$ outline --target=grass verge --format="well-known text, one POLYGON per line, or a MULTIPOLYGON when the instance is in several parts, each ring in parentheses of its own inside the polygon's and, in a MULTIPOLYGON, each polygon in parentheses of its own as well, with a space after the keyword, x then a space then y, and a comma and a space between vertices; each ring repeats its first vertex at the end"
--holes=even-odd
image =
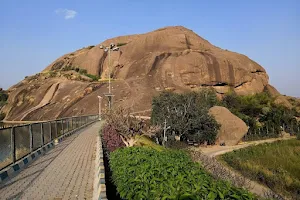
POLYGON ((294 140, 279 141, 272 143, 248 147, 244 149, 236 150, 232 152, 222 155, 220 158, 224 161, 230 166, 236 170, 240 172, 245 176, 251 179, 259 182, 265 185, 271 189, 275 192, 292 198, 293 199, 300 199, 300 140, 296 140, 292 139, 294 140))

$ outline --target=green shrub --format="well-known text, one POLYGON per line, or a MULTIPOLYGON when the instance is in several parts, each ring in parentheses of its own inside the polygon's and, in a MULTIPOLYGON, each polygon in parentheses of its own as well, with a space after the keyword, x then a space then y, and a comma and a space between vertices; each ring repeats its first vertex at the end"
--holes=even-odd
POLYGON ((95 75, 89 74, 85 74, 86 76, 90 78, 94 81, 98 81, 100 78, 100 77, 95 75))
POLYGON ((0 121, 2 121, 6 116, 6 114, 2 112, 0 112, 0 121))
POLYGON ((8 103, 5 101, 0 101, 0 108, 1 108, 6 104, 8 103))
POLYGON ((117 43, 117 47, 123 46, 127 44, 128 43, 117 43))
POLYGON ((58 72, 53 71, 49 71, 49 76, 52 77, 56 77, 57 73, 58 72))
POLYGON ((87 49, 91 49, 96 46, 94 45, 90 45, 92 46, 88 46, 87 49))
POLYGON ((170 128, 167 133, 169 135, 173 133, 178 136, 179 136, 184 140, 193 140, 197 142, 202 143, 206 141, 210 144, 212 144, 215 142, 218 129, 219 129, 219 125, 216 121, 212 116, 208 114, 208 109, 213 106, 217 104, 217 98, 215 92, 211 90, 202 90, 199 92, 192 92, 188 93, 180 94, 169 92, 163 92, 158 96, 154 97, 152 103, 152 111, 151 120, 152 124, 158 125, 162 126, 166 119, 167 124, 170 128))
POLYGON ((6 92, 2 91, 0 91, 0 101, 4 101, 3 102, 7 101, 8 97, 8 94, 6 92))
POLYGON ((254 140, 280 136, 283 129, 287 132, 293 135, 300 131, 297 128, 297 124, 295 116, 297 111, 291 110, 281 105, 278 105, 273 101, 276 100, 267 93, 262 93, 253 95, 239 96, 233 92, 229 92, 231 93, 226 94, 221 102, 223 106, 227 107, 232 113, 236 115, 240 118, 250 127, 248 132, 244 140, 254 140))
POLYGON ((64 71, 68 71, 73 70, 73 67, 69 65, 67 66, 66 66, 61 70, 64 71))
POLYGON ((87 70, 86 69, 82 69, 80 67, 78 72, 81 74, 87 75, 85 74, 87 74, 87 70))
POLYGON ((256 199, 253 195, 246 191, 235 187, 224 181, 214 180, 198 163, 194 163, 188 155, 182 151, 170 150, 158 151, 151 148, 139 147, 120 148, 110 154, 110 164, 112 172, 112 179, 122 199, 145 199, 149 200, 154 199, 175 199, 248 199, 256 199))

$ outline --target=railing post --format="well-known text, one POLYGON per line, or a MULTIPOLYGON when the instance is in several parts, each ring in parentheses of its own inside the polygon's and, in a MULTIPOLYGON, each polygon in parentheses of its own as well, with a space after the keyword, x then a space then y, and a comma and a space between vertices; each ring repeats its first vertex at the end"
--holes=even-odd
POLYGON ((56 134, 55 138, 59 137, 58 136, 58 130, 57 121, 55 121, 55 124, 56 134))
POLYGON ((13 163, 17 162, 16 161, 16 151, 15 138, 15 134, 14 127, 15 126, 11 127, 11 154, 13 163))
POLYGON ((67 119, 67 131, 69 132, 70 131, 69 128, 69 119, 67 119))
POLYGON ((44 144, 44 136, 43 127, 43 123, 41 123, 41 137, 42 147, 44 144))
POLYGON ((34 151, 33 150, 33 139, 32 128, 32 124, 30 124, 29 127, 30 143, 30 152, 34 151))
POLYGON ((71 120, 72 130, 74 130, 73 119, 73 117, 71 117, 71 120))
POLYGON ((61 120, 62 130, 62 135, 64 135, 64 129, 63 120, 61 120))
POLYGON ((49 127, 50 131, 50 143, 52 140, 52 123, 50 121, 49 123, 50 129, 49 127))

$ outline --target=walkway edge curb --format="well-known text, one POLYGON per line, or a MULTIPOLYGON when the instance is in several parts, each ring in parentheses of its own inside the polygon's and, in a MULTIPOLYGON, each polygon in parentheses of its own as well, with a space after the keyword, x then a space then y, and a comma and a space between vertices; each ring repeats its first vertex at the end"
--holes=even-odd
POLYGON ((97 133, 96 151, 95 168, 94 183, 94 187, 93 200, 107 200, 106 190, 105 177, 105 170, 103 156, 103 150, 102 145, 101 138, 99 133, 97 133))
POLYGON ((26 156, 22 159, 11 165, 3 169, 0 173, 0 185, 3 181, 4 182, 15 176, 26 167, 34 161, 38 159, 40 157, 44 155, 44 154, 55 146, 53 141, 49 143, 32 152, 32 153, 26 156))

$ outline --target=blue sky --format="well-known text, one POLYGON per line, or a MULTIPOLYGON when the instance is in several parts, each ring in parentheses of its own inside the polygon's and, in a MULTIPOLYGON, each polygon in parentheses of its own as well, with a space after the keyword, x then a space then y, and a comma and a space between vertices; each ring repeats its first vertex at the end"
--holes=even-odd
POLYGON ((149 1, 137 0, 109 0, 105 1, 99 0, 87 0, 83 1, 69 0, 53 0, 49 1, 33 0, 22 1, 18 0, 1 0, 0 5, 0 87, 6 88, 22 80, 25 76, 32 75, 39 72, 55 59, 64 54, 89 45, 98 44, 107 38, 122 35, 148 32, 165 26, 180 25, 187 27, 219 47, 244 54, 262 65, 267 71, 270 77, 270 81, 281 93, 300 97, 300 63, 299 59, 300 35, 300 0, 287 0, 283 1, 275 0, 253 0, 249 1, 231 0, 222 1, 212 0, 184 0, 153 0, 149 1))

